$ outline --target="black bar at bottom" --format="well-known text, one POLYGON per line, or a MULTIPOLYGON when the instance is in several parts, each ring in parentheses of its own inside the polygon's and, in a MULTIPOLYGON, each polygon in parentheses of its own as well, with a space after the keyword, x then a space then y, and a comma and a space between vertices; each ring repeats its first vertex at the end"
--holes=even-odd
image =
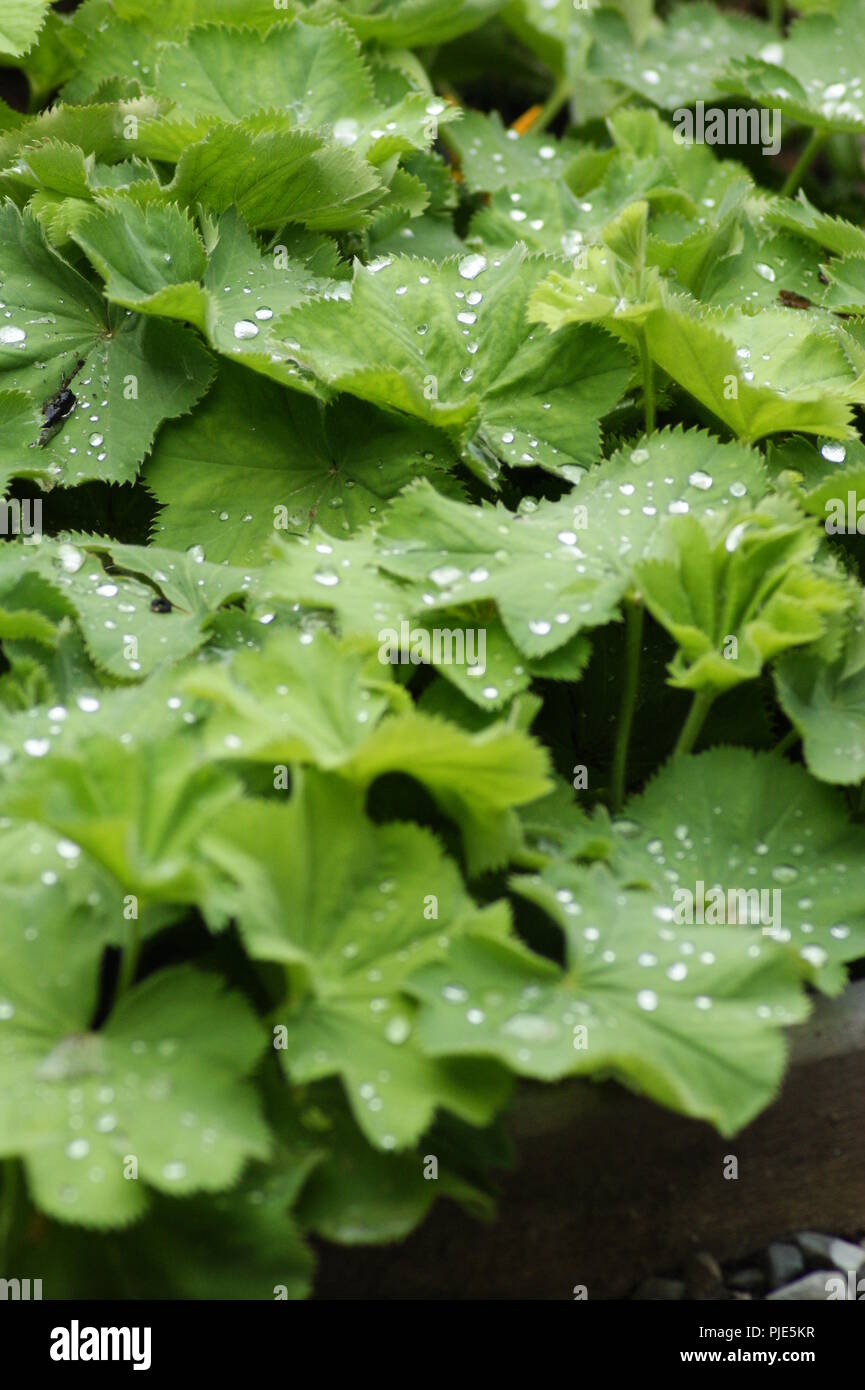
POLYGON ((802 1365, 822 1375, 861 1364, 865 1320, 854 1308, 836 1309, 823 1302, 642 1303, 628 1302, 521 1303, 516 1324, 509 1303, 372 1304, 359 1299, 357 1303, 215 1302, 5 1302, 0 1305, 0 1342, 5 1366, 46 1376, 49 1382, 81 1381, 127 1373, 139 1381, 177 1371, 211 1372, 222 1381, 233 1375, 301 1374, 308 1378, 311 1359, 331 1376, 341 1357, 353 1368, 386 1364, 389 1344, 402 1378, 415 1374, 405 1357, 405 1334, 418 1328, 425 1378, 440 1357, 443 1375, 456 1352, 448 1331, 458 1332, 464 1352, 474 1347, 489 1384, 500 1356, 507 1375, 513 1375, 512 1355, 531 1352, 527 1339, 538 1333, 545 1363, 549 1365, 550 1337, 560 1334, 573 1371, 599 1364, 610 1370, 666 1371, 674 1367, 758 1365, 769 1371, 802 1365))

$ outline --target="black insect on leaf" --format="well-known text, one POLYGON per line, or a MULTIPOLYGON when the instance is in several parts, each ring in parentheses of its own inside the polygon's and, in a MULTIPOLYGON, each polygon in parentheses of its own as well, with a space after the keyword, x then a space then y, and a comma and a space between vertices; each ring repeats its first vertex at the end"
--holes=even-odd
POLYGON ((70 387, 71 382, 84 365, 84 359, 78 359, 74 368, 62 377, 60 386, 55 394, 41 406, 44 420, 39 442, 44 448, 57 429, 73 410, 77 399, 70 387))
POLYGON ((782 289, 779 291, 778 298, 781 303, 787 307, 802 310, 814 307, 812 301, 806 297, 795 292, 782 289))
MULTIPOLYGON (((793 291, 781 290, 778 295, 779 301, 787 307, 802 310, 816 307, 813 301, 793 291)), ((854 315, 838 310, 832 310, 836 317, 842 319, 850 319, 854 315)))
POLYGON ((150 605, 151 611, 158 613, 167 613, 172 611, 172 605, 170 601, 161 596, 153 598, 150 605))

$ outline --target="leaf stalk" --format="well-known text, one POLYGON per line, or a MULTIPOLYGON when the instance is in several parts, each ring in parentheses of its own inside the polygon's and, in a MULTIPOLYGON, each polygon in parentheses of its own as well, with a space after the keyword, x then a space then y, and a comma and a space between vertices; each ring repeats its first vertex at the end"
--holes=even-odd
POLYGON ((655 430, 655 403, 654 372, 652 360, 649 352, 647 339, 644 330, 638 334, 638 346, 643 384, 644 418, 645 431, 648 435, 655 430))
POLYGON ((550 95, 530 127, 532 133, 539 133, 547 129, 573 94, 573 83, 564 77, 559 77, 550 95))
POLYGON ((710 687, 705 687, 695 692, 691 707, 685 723, 682 728, 674 750, 674 756, 678 757, 690 753, 694 745, 715 698, 716 692, 710 687))
POLYGON ((798 189, 802 180, 816 157, 826 138, 826 132, 814 129, 798 160, 785 181, 781 191, 783 196, 792 197, 798 189))
POLYGON ((621 809, 625 797, 628 751, 637 699, 644 620, 644 608, 640 601, 630 598, 625 601, 625 665, 611 779, 611 799, 613 812, 618 813, 621 809))

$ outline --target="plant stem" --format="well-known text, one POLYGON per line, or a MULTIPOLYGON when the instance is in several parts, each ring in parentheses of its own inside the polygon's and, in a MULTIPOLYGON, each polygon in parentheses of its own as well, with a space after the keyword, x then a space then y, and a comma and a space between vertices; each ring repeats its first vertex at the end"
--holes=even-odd
POLYGON ((290 1012, 294 1011, 307 993, 307 971, 302 963, 286 963, 284 967, 284 975, 286 990, 283 1006, 290 1012))
POLYGON ((638 336, 639 354, 643 383, 644 415, 645 430, 648 435, 655 429, 655 398, 653 365, 649 352, 645 333, 641 331, 638 336))
POLYGON ((783 29, 786 6, 786 0, 768 0, 769 20, 772 25, 780 37, 783 33, 783 29))
POLYGON ((138 964, 141 945, 140 933, 138 919, 133 917, 130 926, 130 933, 128 942, 124 947, 118 977, 114 1000, 115 1005, 129 989, 134 979, 138 964))
POLYGON ((611 798, 613 812, 618 813, 621 809, 625 794, 628 750, 637 697, 644 617, 643 603, 629 598, 625 604, 625 665, 611 779, 611 798))
POLYGON ((11 1256, 11 1239, 14 1227, 19 1185, 19 1166, 17 1158, 6 1158, 0 1165, 0 1174, 2 1174, 2 1187, 0 1187, 0 1278, 9 1278, 12 1272, 9 1263, 11 1256))
POLYGON ((781 754, 785 753, 797 743, 801 737, 797 729, 793 727, 788 732, 775 746, 775 751, 781 754))
POLYGON ((572 95, 572 83, 567 79, 561 76, 557 81, 550 95, 539 112, 537 117, 532 123, 530 128, 533 133, 539 133, 549 126, 572 95))
POLYGON ((792 196, 797 191, 804 176, 810 167, 826 138, 826 132, 819 130, 814 130, 794 167, 788 176, 781 190, 782 196, 792 196))
POLYGON ((690 752, 698 736, 710 708, 714 701, 716 692, 710 687, 706 687, 695 692, 689 714, 674 749, 674 756, 678 757, 690 752))

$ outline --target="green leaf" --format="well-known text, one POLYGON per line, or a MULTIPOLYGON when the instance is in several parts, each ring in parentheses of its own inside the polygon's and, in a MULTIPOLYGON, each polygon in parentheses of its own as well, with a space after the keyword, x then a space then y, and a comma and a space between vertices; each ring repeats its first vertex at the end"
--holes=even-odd
MULTIPOLYGON (((271 125, 251 119, 215 125, 204 138, 186 146, 178 161, 174 179, 160 191, 165 201, 192 208, 199 204, 219 214, 234 205, 251 229, 279 229, 288 222, 316 230, 360 230, 368 223, 370 210, 381 198, 382 184, 377 172, 352 149, 328 142, 318 133, 290 128, 274 117, 271 125)), ((170 148, 160 153, 159 126, 141 141, 147 154, 164 159, 170 148)))
POLYGON ((604 9, 592 18, 593 43, 589 67, 594 74, 626 87, 666 111, 687 106, 699 99, 709 98, 724 90, 718 80, 731 60, 750 57, 767 45, 773 33, 767 26, 741 13, 730 14, 700 1, 675 8, 666 24, 652 31, 641 45, 634 42, 624 18, 604 9))
POLYGON ((403 771, 426 787, 442 811, 458 824, 462 833, 468 869, 472 876, 503 865, 519 846, 521 837, 513 808, 530 801, 548 790, 548 763, 545 751, 511 722, 499 721, 472 735, 436 717, 413 712, 384 721, 377 733, 357 750, 349 773, 364 786, 391 771, 403 771))
POLYGON ((765 215, 768 223, 772 226, 795 233, 838 255, 857 254, 865 253, 865 230, 842 218, 830 215, 815 208, 801 189, 795 202, 785 199, 775 199, 770 203, 765 215))
MULTIPOLYGON (((97 976, 99 937, 78 946, 77 975, 82 990, 68 1002, 58 959, 70 970, 73 923, 43 921, 42 932, 53 937, 54 963, 40 975, 38 993, 33 997, 32 980, 10 980, 4 968, 4 993, 9 996, 4 1014, 5 1053, 0 1070, 0 1152, 24 1157, 29 1188, 37 1205, 57 1219, 100 1227, 126 1225, 141 1214, 147 1202, 147 1185, 176 1195, 231 1186, 248 1156, 265 1156, 269 1142, 252 1090, 242 1082, 263 1050, 264 1038, 245 1001, 223 991, 219 980, 182 965, 150 978, 122 999, 102 1029, 90 1031, 97 976)), ((28 949, 12 937, 0 950, 10 959, 28 949)))
POLYGON ((332 124, 338 110, 353 113, 373 104, 372 83, 357 42, 343 25, 308 25, 296 20, 290 24, 276 26, 266 33, 212 24, 191 30, 182 43, 165 45, 160 53, 157 76, 158 91, 173 102, 177 111, 184 116, 204 115, 231 121, 268 109, 288 108, 299 126, 311 129, 324 124, 332 124))
POLYGON ((99 160, 122 161, 141 153, 141 146, 133 143, 140 135, 142 123, 157 118, 159 109, 155 100, 149 96, 75 106, 59 103, 27 119, 19 119, 0 132, 0 159, 4 164, 15 157, 24 147, 49 139, 80 146, 85 154, 94 154, 99 160))
POLYGON ((338 645, 327 632, 312 630, 295 635, 275 633, 262 652, 238 652, 229 668, 201 669, 182 682, 188 692, 211 700, 217 708, 206 729, 207 745, 214 756, 287 765, 292 762, 312 762, 365 788, 388 772, 402 772, 423 784, 446 814, 460 824, 473 872, 504 861, 508 851, 520 840, 513 808, 542 794, 548 786, 546 753, 517 728, 502 720, 477 733, 467 733, 446 721, 411 710, 399 687, 389 683, 393 668, 368 649, 365 654, 353 646, 338 645), (384 719, 389 707, 397 712, 384 719))
POLYGON ((861 10, 855 0, 839 0, 836 13, 805 15, 793 23, 785 42, 772 44, 756 60, 733 62, 719 85, 726 92, 744 92, 764 105, 778 108, 793 120, 824 130, 861 132, 865 126, 865 101, 862 90, 861 10))
POLYGON ((531 181, 507 186, 493 194, 488 206, 482 206, 471 220, 471 235, 489 247, 508 250, 519 242, 532 250, 567 259, 579 258, 587 231, 595 226, 599 216, 604 218, 607 214, 596 212, 596 201, 576 196, 564 181, 536 178, 531 181))
POLYGON ((757 455, 736 445, 723 445, 701 432, 664 431, 621 451, 588 474, 576 489, 558 503, 542 503, 515 516, 502 508, 468 506, 433 494, 428 485, 417 484, 393 504, 380 529, 382 567, 395 576, 414 583, 428 615, 463 604, 494 600, 511 641, 528 657, 540 657, 560 648, 577 632, 609 622, 633 580, 635 567, 659 546, 658 517, 686 511, 727 511, 746 495, 756 499, 766 489, 757 455))
POLYGON ((156 80, 159 95, 173 101, 176 116, 193 121, 197 128, 211 120, 233 121, 265 111, 281 112, 294 125, 309 130, 327 127, 335 141, 380 164, 397 152, 428 147, 435 135, 438 123, 454 119, 456 113, 428 91, 409 92, 393 106, 385 107, 376 99, 372 78, 356 39, 343 24, 305 24, 300 21, 274 27, 267 33, 211 25, 190 31, 182 44, 161 47, 156 80))
POLYGON ((21 57, 35 42, 45 20, 50 0, 5 0, 2 16, 0 16, 0 53, 8 54, 14 57, 21 57))
POLYGON ((29 635, 54 645, 58 626, 66 615, 77 621, 88 652, 95 665, 120 680, 136 680, 196 650, 206 639, 205 625, 213 609, 244 592, 243 575, 238 571, 209 566, 201 571, 192 557, 170 558, 162 551, 95 544, 90 549, 116 552, 128 566, 162 585, 174 606, 171 612, 156 612, 151 606, 157 589, 132 576, 107 572, 94 555, 72 543, 43 540, 40 545, 5 546, 0 565, 0 592, 7 612, 38 604, 43 610, 42 629, 29 635), (181 591, 166 571, 177 571, 183 576, 197 575, 194 589, 190 581, 181 591))
MULTIPOLYGON (((80 746, 97 732, 102 736, 130 743, 128 736, 133 729, 147 729, 148 741, 179 735, 203 717, 204 707, 179 694, 180 672, 170 665, 138 686, 101 687, 76 631, 63 633, 49 652, 41 651, 43 675, 51 684, 51 693, 38 708, 0 713, 0 755, 5 779, 11 782, 21 766, 29 764, 33 759, 51 757, 55 751, 74 760, 78 755, 80 746), (98 731, 94 729, 94 713, 99 715, 98 731)), ((26 648, 32 653, 35 643, 26 648)))
POLYGON ((442 264, 399 257, 380 267, 356 267, 350 302, 320 301, 304 305, 286 325, 288 347, 328 385, 450 430, 469 448, 498 455, 514 466, 537 464, 555 473, 597 457, 600 435, 598 420, 618 401, 630 372, 623 349, 591 328, 575 328, 557 341, 525 324, 525 306, 532 288, 548 267, 543 260, 529 258, 520 246, 501 258, 475 253, 442 264))
POLYGON ((842 336, 831 323, 819 324, 797 310, 777 308, 750 315, 739 309, 701 310, 698 305, 661 287, 660 307, 647 319, 645 328, 650 354, 666 372, 741 438, 752 441, 783 430, 852 438, 852 406, 863 399, 863 379, 852 364, 842 336))
POLYGON ((648 609, 677 641, 678 650, 670 668, 672 684, 688 689, 721 691, 758 676, 764 664, 786 649, 816 641, 824 631, 828 618, 845 610, 850 601, 842 585, 807 566, 818 546, 818 537, 788 506, 770 499, 758 510, 736 514, 714 529, 689 516, 674 517, 667 525, 665 540, 668 558, 647 561, 637 569, 636 578, 648 609))
POLYGON ((347 1245, 389 1242, 404 1238, 424 1219, 436 1195, 450 1195, 452 1190, 448 1174, 439 1170, 439 1182, 426 1181, 423 1175, 423 1159, 417 1151, 390 1153, 372 1147, 350 1119, 339 1119, 328 1136, 332 1147, 326 1159, 313 1171, 300 1199, 300 1215, 306 1228, 327 1240, 347 1245))
POLYGON ((674 909, 679 903, 673 892, 679 887, 695 891, 698 879, 708 888, 778 891, 777 909, 761 916, 753 897, 738 915, 755 960, 761 955, 752 925, 760 928, 759 935, 782 943, 805 975, 827 993, 838 993, 846 979, 843 963, 861 955, 865 931, 862 909, 862 884, 865 873, 865 842, 861 828, 850 823, 839 794, 809 778, 805 770, 775 755, 740 749, 718 748, 694 757, 676 759, 661 771, 643 794, 630 800, 614 832, 619 843, 613 865, 619 879, 631 885, 649 886, 674 909))
POLYGON ((210 383, 210 358, 192 334, 179 326, 111 312, 88 281, 50 249, 36 223, 9 204, 0 210, 0 234, 9 240, 2 275, 2 294, 7 306, 8 321, 0 331, 0 381, 9 388, 27 391, 46 404, 66 381, 72 382, 76 403, 45 450, 51 463, 73 481, 100 478, 118 481, 133 479, 162 419, 189 411, 210 383))
MULTIPOLYGON (((315 1259, 299 1234, 295 1221, 286 1206, 290 1196, 284 1159, 282 1169, 276 1177, 252 1175, 231 1192, 189 1197, 180 1202, 158 1193, 143 1221, 121 1235, 101 1238, 112 1247, 104 1251, 90 1235, 86 1247, 88 1263, 97 1265, 103 1279, 93 1296, 118 1298, 117 1254, 124 1270, 121 1287, 125 1298, 234 1300, 301 1299, 310 1294, 315 1259), (208 1260, 201 1261, 200 1252, 203 1242, 208 1248, 208 1260)), ((80 1268, 80 1260, 66 1258, 66 1268, 80 1268)), ((70 1296, 80 1296, 80 1281, 70 1289, 70 1296)), ((50 1286, 56 1290, 57 1282, 51 1277, 50 1286)))
POLYGON ((555 271, 534 291, 528 308, 531 321, 545 323, 554 333, 573 323, 603 321, 614 331, 619 331, 629 341, 634 337, 629 325, 642 323, 654 309, 654 276, 647 279, 645 271, 647 238, 648 203, 634 202, 606 227, 604 243, 587 248, 575 263, 575 272, 567 277, 555 271))
POLYGON ((865 777, 865 693, 862 603, 860 596, 842 651, 834 662, 827 662, 823 653, 810 651, 791 653, 778 663, 774 673, 779 702, 802 738, 805 762, 810 771, 820 780, 845 785, 860 783, 865 777))
MULTIPOLYGON (((820 282, 818 258, 812 246, 797 236, 775 235, 763 241, 752 227, 745 226, 742 231, 742 249, 733 249, 709 269, 700 288, 700 296, 703 302, 727 309, 747 304, 750 313, 776 307, 792 294, 815 304, 821 303, 824 291, 820 282)), ((820 328, 821 321, 816 315, 813 321, 815 328, 820 328)), ((799 313, 807 311, 807 304, 799 309, 799 313)))
MULTIPOLYGON (((238 798, 239 786, 229 775, 207 766, 192 745, 157 742, 136 746, 130 739, 124 743, 97 733, 80 740, 73 752, 34 753, 5 789, 5 804, 15 815, 39 822, 63 835, 114 876, 122 892, 148 901, 200 903, 206 913, 211 894, 206 872, 196 855, 196 841, 215 813, 238 798)), ((99 701, 90 698, 89 710, 96 714, 99 701)))
POLYGON ((197 24, 220 21, 227 24, 252 24, 266 30, 275 24, 291 19, 297 6, 288 0, 277 9, 271 0, 164 0, 156 11, 148 0, 112 0, 113 6, 120 18, 136 24, 140 30, 155 30, 161 34, 182 35, 197 24))
POLYGON ((424 44, 439 44, 467 33, 482 24, 501 8, 503 0, 394 0, 382 8, 372 0, 351 0, 332 8, 349 23, 363 40, 374 40, 383 46, 412 47, 424 44))
POLYGON ((258 758, 267 762, 311 761, 324 768, 340 767, 364 741, 388 708, 390 693, 381 668, 358 649, 341 648, 327 632, 319 632, 312 641, 309 634, 274 633, 261 652, 238 651, 229 667, 209 666, 187 676, 184 687, 217 706, 206 731, 210 749, 222 757, 258 758))
POLYGON ((72 73, 63 84, 62 95, 65 101, 84 102, 94 98, 113 79, 126 79, 135 83, 138 90, 152 87, 158 49, 158 35, 146 33, 141 26, 128 23, 116 11, 110 0, 91 0, 76 10, 62 36, 63 46, 72 57, 72 73))
MULTIPOLYGON (((48 206, 47 195, 55 195, 60 208, 65 208, 68 200, 87 200, 110 189, 119 188, 153 178, 153 169, 145 162, 132 158, 116 163, 102 163, 91 153, 86 155, 80 146, 51 138, 31 147, 26 147, 13 171, 7 171, 4 177, 7 185, 26 196, 26 189, 37 189, 28 209, 33 212, 40 207, 39 194, 46 195, 41 205, 48 206)), ((93 209, 87 208, 88 215, 93 209)))
POLYGON ((146 314, 193 323, 219 354, 241 358, 247 367, 300 389, 315 390, 286 356, 272 330, 273 322, 315 293, 339 293, 340 285, 328 272, 336 268, 331 243, 303 233, 292 242, 292 257, 283 243, 265 257, 241 220, 232 210, 222 215, 215 229, 209 258, 190 217, 174 205, 141 205, 132 198, 117 197, 72 233, 76 241, 106 281, 105 292, 110 301, 146 314))
POLYGON ((822 306, 836 313, 850 313, 861 315, 865 310, 865 252, 834 259, 824 270, 829 282, 822 295, 822 306))
POLYGON ((274 534, 307 531, 314 523, 333 536, 357 532, 385 511, 390 500, 415 477, 427 477, 448 485, 443 470, 456 461, 444 436, 428 427, 379 412, 346 396, 323 411, 315 401, 250 376, 240 367, 224 366, 215 386, 196 414, 162 431, 145 471, 145 482, 164 507, 155 530, 161 543, 181 550, 198 544, 210 560, 239 564, 260 563, 274 534), (250 421, 254 419, 255 451, 247 451, 250 421))
POLYGON ((505 128, 498 113, 483 114, 468 110, 457 126, 448 129, 444 138, 448 146, 456 152, 464 182, 470 191, 493 193, 510 190, 518 185, 542 179, 551 182, 557 182, 565 172, 571 152, 550 135, 519 134, 514 130, 505 128))
POLYGON ((433 1054, 497 1057, 519 1073, 552 1081, 566 1075, 593 1073, 609 1076, 671 1108, 711 1121, 724 1135, 733 1133, 749 1121, 777 1090, 786 1056, 778 1025, 803 1018, 808 1008, 793 971, 775 945, 764 945, 756 959, 749 954, 747 940, 723 929, 667 927, 662 903, 651 892, 621 893, 603 868, 588 874, 558 863, 539 876, 517 879, 513 887, 545 910, 560 925, 567 946, 564 970, 512 943, 468 937, 455 944, 446 963, 425 965, 410 979, 410 987, 423 1003, 418 1029, 425 1048, 433 1054))
POLYGON ((505 1108, 516 1078, 612 1080, 731 1135, 772 1101, 783 1079, 788 1027, 806 1017, 811 988, 837 995, 865 955, 865 589, 860 581, 865 520, 865 241, 858 133, 865 128, 860 0, 806 0, 792 7, 611 0, 89 0, 0 2, 0 57, 12 66, 0 106, 0 589, 0 1243, 12 1271, 38 1270, 51 1297, 303 1298, 312 1283, 311 1237, 351 1245, 404 1239, 444 1195, 481 1220, 492 1215, 490 1170, 507 1159, 505 1108), (726 134, 746 145, 760 109, 785 115, 783 153, 689 143, 683 109, 735 106, 726 134), (813 203, 776 192, 809 170, 813 203))
POLYGON ((205 851, 240 884, 239 923, 252 958, 281 961, 305 982, 300 998, 276 1015, 274 1047, 291 1079, 305 1083, 335 1074, 341 1076, 354 1116, 369 1140, 380 1149, 403 1148, 425 1130, 440 1104, 474 1124, 488 1123, 506 1093, 506 1079, 496 1068, 427 1061, 412 1042, 412 1007, 401 995, 402 982, 414 963, 441 957, 452 939, 478 918, 452 862, 446 859, 429 833, 408 825, 375 827, 363 817, 359 793, 347 796, 344 785, 307 774, 284 807, 248 801, 207 833, 205 851), (282 904, 286 891, 303 904, 303 913, 286 922, 282 904))
POLYGON ((50 473, 50 466, 42 454, 34 451, 42 424, 42 416, 32 399, 24 391, 0 391, 0 490, 4 491, 12 478, 32 478, 42 480, 50 473))

